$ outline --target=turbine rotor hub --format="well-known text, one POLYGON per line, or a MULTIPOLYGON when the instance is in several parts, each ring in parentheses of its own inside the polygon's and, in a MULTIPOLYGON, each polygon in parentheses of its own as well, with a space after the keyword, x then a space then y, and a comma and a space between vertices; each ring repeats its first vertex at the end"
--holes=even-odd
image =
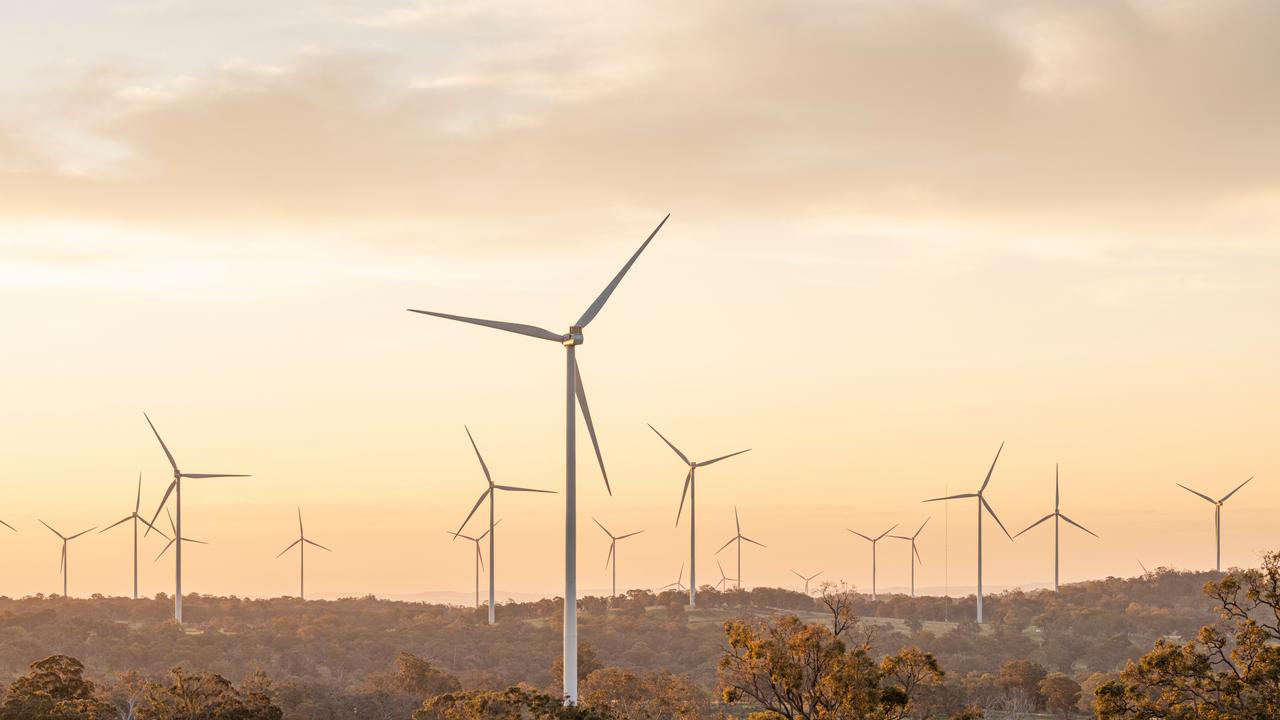
POLYGON ((565 335, 561 343, 567 347, 571 347, 583 344, 584 340, 583 330, 582 326, 571 326, 569 333, 565 335))

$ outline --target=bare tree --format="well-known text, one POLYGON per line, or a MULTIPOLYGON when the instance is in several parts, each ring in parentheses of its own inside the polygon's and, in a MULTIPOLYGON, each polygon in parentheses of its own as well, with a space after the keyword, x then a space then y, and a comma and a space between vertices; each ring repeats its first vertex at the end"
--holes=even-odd
POLYGON ((855 597, 854 589, 843 581, 837 582, 825 581, 819 587, 821 601, 832 615, 831 628, 834 635, 838 637, 858 621, 853 609, 855 597))

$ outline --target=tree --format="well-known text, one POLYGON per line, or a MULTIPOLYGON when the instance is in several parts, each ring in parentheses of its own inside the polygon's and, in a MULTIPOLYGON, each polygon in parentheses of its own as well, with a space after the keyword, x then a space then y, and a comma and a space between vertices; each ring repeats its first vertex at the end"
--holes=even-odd
POLYGON ((1053 673, 1040 681, 1038 689, 1044 700, 1046 710, 1065 715, 1075 710, 1081 695, 1081 685, 1067 675, 1060 673, 1053 673))
POLYGON ((1036 662, 1027 660, 1011 660, 1005 662, 1001 667, 997 682, 1000 687, 1015 696, 1022 696, 1028 699, 1033 706, 1029 709, 1036 710, 1044 704, 1044 698, 1040 690, 1040 685, 1047 675, 1047 671, 1036 662))
POLYGON ((598 711, 577 706, 565 706, 560 698, 518 687, 513 687, 500 692, 463 691, 438 695, 425 701, 419 709, 413 713, 412 720, 612 720, 609 716, 598 711))
POLYGON ((638 674, 620 668, 604 668, 592 672, 583 684, 580 702, 583 708, 599 711, 619 720, 701 720, 713 717, 707 693, 689 680, 664 671, 645 674, 638 674))
POLYGON ((263 693, 251 690, 243 692, 236 690, 231 682, 220 675, 207 672, 187 674, 180 667, 170 671, 174 681, 169 685, 150 684, 143 699, 135 709, 136 720, 281 720, 284 714, 263 693))
POLYGON ((831 582, 823 582, 820 586, 820 600, 832 615, 832 624, 831 631, 835 637, 840 637, 849 627, 858 621, 854 609, 856 598, 855 592, 842 581, 838 584, 831 582))
POLYGON ((0 706, 0 720, 106 720, 117 717, 112 706, 100 698, 94 684, 83 678, 84 666, 77 659, 64 655, 53 655, 32 664, 28 673, 18 678, 7 688, 0 706))

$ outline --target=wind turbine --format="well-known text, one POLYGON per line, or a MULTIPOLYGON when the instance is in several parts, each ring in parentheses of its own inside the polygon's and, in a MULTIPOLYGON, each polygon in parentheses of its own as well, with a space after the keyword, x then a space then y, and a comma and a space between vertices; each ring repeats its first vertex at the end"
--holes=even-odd
POLYGON ((721 576, 721 580, 717 582, 716 587, 722 592, 727 591, 727 583, 730 581, 735 581, 738 579, 727 577, 719 560, 717 558, 716 562, 721 576))
POLYGON ((930 502, 969 498, 977 498, 977 549, 977 569, 976 620, 980 625, 983 621, 982 562, 982 528, 983 510, 990 514, 1010 540, 1013 540, 983 495, 990 481, 995 466, 1003 447, 1002 443, 978 492, 954 495, 930 499, 923 502, 930 502))
POLYGON ((140 522, 151 530, 155 530, 162 536, 168 539, 167 535, 152 526, 149 522, 139 515, 141 495, 141 473, 139 473, 138 486, 135 506, 135 510, 129 515, 100 531, 100 534, 131 520, 133 521, 133 599, 138 599, 138 523, 140 522))
POLYGON ((148 530, 144 532, 144 537, 149 533, 159 515, 160 510, 164 508, 170 495, 174 494, 177 520, 174 529, 174 538, 170 543, 175 545, 175 618, 178 623, 182 623, 182 544, 185 540, 181 536, 182 513, 181 494, 181 479, 198 479, 236 477, 249 477, 249 475, 208 473, 185 473, 180 470, 174 458, 145 412, 145 417, 173 470, 173 480, 167 489, 148 526, 148 530))
POLYGON ((68 579, 69 569, 67 547, 69 541, 75 539, 92 531, 95 527, 70 536, 64 536, 58 531, 48 524, 43 521, 38 519, 42 524, 61 539, 62 543, 61 553, 60 572, 63 576, 64 581, 63 598, 68 598, 68 579))
POLYGON ((1097 538, 1096 534, 1059 512, 1060 499, 1058 464, 1055 464, 1055 508, 1053 512, 1047 515, 1013 536, 1015 538, 1049 519, 1054 519, 1055 540, 1054 549, 1055 572, 1054 585, 1055 593, 1059 588, 1059 520, 1062 520, 1097 538))
MULTIPOLYGON (((472 541, 475 547, 475 607, 480 608, 480 598, 479 591, 480 573, 484 568, 483 554, 480 548, 480 542, 491 532, 487 528, 484 533, 476 537, 472 537, 451 531, 444 531, 455 539, 460 538, 472 541)), ((497 520, 494 525, 500 524, 501 520, 497 520)))
POLYGON ((736 535, 728 540, 721 548, 716 551, 717 555, 731 544, 737 541, 737 573, 738 577, 735 579, 737 588, 741 589, 741 555, 742 541, 750 542, 764 548, 766 546, 741 534, 740 522, 736 505, 734 509, 735 513, 736 535))
POLYGON ((874 602, 877 598, 876 584, 877 566, 876 557, 877 559, 877 547, 878 541, 884 538, 899 525, 895 525, 874 538, 856 531, 847 528, 848 531, 870 542, 872 551, 872 599, 874 602))
POLYGON ((166 507, 166 512, 171 528, 174 533, 174 537, 169 539, 169 541, 152 562, 158 561, 170 548, 185 542, 204 545, 208 545, 209 543, 199 540, 183 537, 179 538, 173 516, 166 507))
POLYGON ((676 519, 677 527, 682 511, 685 497, 688 496, 690 507, 690 558, 689 563, 690 569, 689 602, 690 608, 696 605, 696 468, 707 466, 728 458, 748 452, 750 448, 718 457, 705 461, 692 461, 653 426, 649 426, 675 453, 688 467, 681 500, 676 519))
POLYGON ((1208 496, 1179 483, 1177 484, 1184 489, 1196 495, 1214 505, 1215 515, 1215 546, 1216 550, 1215 561, 1215 569, 1220 572, 1221 570, 1221 510, 1224 503, 1241 488, 1253 479, 1253 477, 1249 478, 1219 500, 1215 500, 1208 496))
POLYGON ((1143 575, 1145 576, 1150 574, 1150 572, 1142 562, 1139 558, 1137 561, 1143 571, 1143 575))
POLYGON ((295 546, 299 547, 300 567, 300 574, 299 599, 305 600, 305 546, 309 544, 320 549, 331 552, 332 550, 305 537, 301 512, 299 506, 298 511, 299 538, 292 543, 278 554, 277 559, 285 554, 295 546))
POLYGON ((821 575, 823 571, 819 571, 819 572, 807 577, 794 570, 791 570, 792 573, 804 581, 804 592, 807 596, 810 592, 809 585, 812 580, 821 575))
POLYGON ((683 576, 684 563, 682 563, 677 581, 673 583, 663 586, 657 590, 660 592, 670 589, 675 589, 684 592, 687 588, 682 584, 683 576))
MULTIPOLYGON (((575 351, 584 341, 583 329, 596 317, 630 268, 669 218, 669 213, 658 225, 567 333, 559 334, 531 325, 479 319, 423 310, 409 311, 456 321, 484 326, 562 344, 566 350, 566 395, 565 578, 563 637, 563 693, 566 703, 571 705, 577 702, 577 670, 576 511, 576 451, 575 446, 576 412, 575 401, 582 404, 582 412, 607 489, 611 493, 594 427, 592 423, 575 351)), ((490 617, 492 622, 493 603, 490 603, 490 617)), ((490 558, 491 576, 493 560, 492 553, 490 558)))
POLYGON ((488 622, 491 626, 496 623, 495 608, 495 568, 496 564, 495 545, 495 498, 497 490, 522 492, 553 493, 552 491, 495 484, 488 468, 468 428, 464 426, 485 476, 487 486, 455 534, 455 537, 460 537, 462 531, 485 499, 489 499, 489 527, 488 531, 489 541, 489 595, 488 622))
POLYGON ((593 517, 592 520, 610 537, 611 541, 606 563, 606 569, 612 562, 612 593, 611 597, 617 597, 616 571, 617 571, 616 545, 619 540, 627 538, 643 533, 644 530, 637 531, 619 536, 615 536, 601 523, 593 517))
POLYGON ((909 556, 911 567, 911 597, 915 597, 915 568, 917 560, 922 566, 923 562, 918 550, 916 540, 931 518, 927 518, 912 536, 905 536, 891 535, 892 538, 910 541, 911 545, 911 552, 909 556))

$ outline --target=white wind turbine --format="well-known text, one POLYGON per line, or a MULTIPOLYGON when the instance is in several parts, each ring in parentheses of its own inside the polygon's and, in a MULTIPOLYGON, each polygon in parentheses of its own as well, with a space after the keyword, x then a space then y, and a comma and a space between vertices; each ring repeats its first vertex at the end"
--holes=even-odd
POLYGON ((804 581, 804 592, 807 596, 810 592, 810 582, 817 577, 821 575, 823 571, 819 571, 819 572, 807 577, 794 570, 791 570, 792 573, 804 581))
POLYGON ((910 551, 909 559, 911 566, 911 597, 915 597, 915 568, 917 560, 922 566, 923 562, 918 550, 917 545, 917 538, 931 518, 927 518, 912 536, 902 536, 892 535, 891 538, 906 540, 910 542, 910 551))
POLYGON ((174 535, 157 555, 153 562, 157 561, 167 552, 169 548, 182 543, 190 543, 204 545, 208 545, 209 543, 199 540, 183 537, 179 538, 173 516, 166 507, 165 511, 174 535))
POLYGON ((874 538, 856 531, 847 528, 848 531, 870 542, 872 554, 872 599, 874 602, 877 598, 877 546, 879 541, 885 537, 899 525, 895 525, 874 538))
POLYGON ((63 576, 64 581, 63 598, 68 598, 68 582, 69 568, 67 548, 69 541, 84 535, 97 528, 92 528, 70 536, 64 536, 58 531, 48 524, 43 521, 38 519, 43 525, 60 538, 62 542, 61 555, 60 572, 63 576))
MULTIPOLYGON (((475 607, 480 608, 480 574, 484 569, 484 563, 483 554, 480 547, 480 543, 491 532, 488 528, 481 535, 474 537, 450 531, 444 531, 455 539, 460 538, 465 539, 473 542, 475 550, 475 607)), ((494 525, 500 524, 501 520, 497 520, 494 525)))
POLYGON ((1058 467, 1055 463, 1055 507, 1053 512, 1047 515, 1013 536, 1015 538, 1044 522, 1050 519, 1054 519, 1055 540, 1054 547, 1054 563, 1055 567, 1054 584, 1055 593, 1059 590, 1059 520, 1063 520, 1072 525, 1097 538, 1096 534, 1063 514, 1059 511, 1060 501, 1060 495, 1058 467))
POLYGON ((149 533, 161 510, 165 508, 170 494, 174 495, 177 521, 174 526, 174 538, 169 542, 175 546, 175 618, 180 624, 182 621, 182 544, 187 541, 181 537, 182 512, 181 491, 181 480, 186 479, 196 479, 238 477, 249 477, 249 475, 212 473, 185 473, 180 470, 174 458, 148 416, 143 413, 173 470, 173 480, 167 489, 148 526, 148 530, 144 533, 144 537, 149 533))
POLYGON ((718 559, 716 561, 721 577, 720 581, 717 582, 716 587, 718 589, 722 592, 726 591, 728 587, 727 583, 731 581, 735 581, 738 579, 729 577, 725 574, 724 570, 718 559))
POLYGON ((1214 505, 1215 515, 1215 569, 1220 572, 1221 570, 1221 510, 1224 503, 1239 490, 1254 478, 1250 478, 1225 495, 1221 499, 1216 500, 1206 495, 1179 483, 1177 484, 1184 489, 1196 495, 1214 505))
MULTIPOLYGON (((736 572, 738 577, 735 580, 737 588, 741 589, 741 574, 742 566, 741 557, 742 542, 744 541, 755 544, 763 548, 767 546, 752 539, 742 535, 738 513, 738 508, 734 507, 735 517, 736 533, 734 537, 730 538, 723 546, 716 551, 717 555, 731 544, 737 541, 737 567, 736 572)), ((691 517, 692 515, 692 504, 691 506, 691 517)))
POLYGON ((748 452, 750 448, 718 457, 705 461, 692 461, 653 426, 649 425, 653 430, 675 453, 688 467, 681 500, 676 519, 676 525, 678 525, 686 495, 690 505, 690 564, 689 605, 693 608, 696 604, 696 468, 704 467, 728 458, 748 452))
POLYGON ((133 599, 138 599, 138 524, 141 523, 151 530, 155 530, 162 536, 168 539, 167 535, 152 526, 149 522, 139 515, 141 495, 141 473, 139 473, 135 510, 129 515, 100 531, 100 534, 131 520, 133 525, 133 599))
POLYGON ((495 515, 495 498, 497 490, 521 492, 554 493, 552 491, 495 484, 488 468, 468 428, 464 426, 485 476, 487 486, 455 534, 455 538, 461 537, 461 532, 486 498, 489 500, 489 526, 488 530, 489 544, 489 595, 488 622, 491 626, 496 623, 495 606, 495 568, 496 564, 495 545, 496 526, 495 515))
MULTIPOLYGON (((492 328, 563 344, 566 350, 566 395, 565 578, 563 635, 563 694, 567 704, 577 704, 577 650, 576 529, 576 451, 575 447, 576 409, 575 401, 581 403, 583 416, 608 490, 611 495, 606 472, 587 403, 579 368, 576 361, 575 349, 584 342, 583 330, 598 314, 630 268, 667 220, 667 215, 577 321, 566 334, 558 334, 542 328, 525 324, 486 320, 422 310, 409 311, 492 328)), ((491 554, 490 565, 492 569, 493 558, 491 554)))
POLYGON ((977 571, 976 620, 980 625, 983 621, 982 561, 982 522, 984 508, 997 523, 1006 536, 1013 540, 983 495, 990 481, 995 466, 1003 447, 1002 443, 978 492, 954 495, 926 500, 923 502, 931 502, 967 498, 977 498, 977 550, 977 571))
POLYGON ((617 597, 617 584, 616 580, 617 570, 617 566, 616 545, 618 541, 624 539, 643 533, 644 530, 636 531, 619 536, 615 536, 601 523, 593 517, 592 519, 611 539, 610 546, 606 562, 606 569, 612 564, 612 593, 611 597, 617 597))
POLYGON ((292 543, 277 555, 277 559, 282 556, 297 545, 299 549, 300 567, 300 586, 299 599, 305 600, 305 546, 310 545, 326 551, 332 552, 332 550, 305 537, 301 512, 299 507, 298 512, 299 538, 292 543))
POLYGON ((684 563, 682 563, 678 577, 676 582, 663 586, 657 590, 660 592, 670 589, 675 589, 682 592, 687 589, 682 582, 683 578, 684 563))

